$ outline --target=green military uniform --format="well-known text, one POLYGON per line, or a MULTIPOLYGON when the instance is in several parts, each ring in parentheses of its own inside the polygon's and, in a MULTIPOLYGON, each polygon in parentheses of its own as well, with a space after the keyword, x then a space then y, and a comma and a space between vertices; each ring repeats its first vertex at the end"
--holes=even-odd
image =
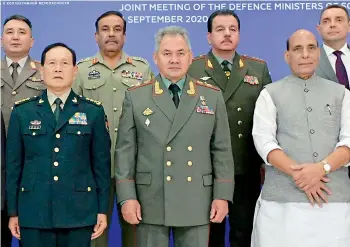
MULTIPOLYGON (((102 102, 109 121, 110 135, 112 142, 111 155, 112 159, 111 168, 112 179, 111 183, 112 189, 111 188, 110 206, 108 216, 108 224, 110 227, 112 213, 115 199, 114 158, 115 143, 116 141, 120 115, 122 111, 122 105, 125 92, 128 88, 142 83, 152 78, 152 73, 148 62, 144 58, 130 56, 123 52, 120 60, 114 68, 110 68, 106 63, 99 52, 93 57, 84 59, 78 63, 79 71, 73 87, 75 92, 82 95, 102 102)), ((120 221, 122 229, 122 237, 123 247, 131 247, 129 243, 133 241, 133 228, 120 217, 120 221)), ((108 247, 108 230, 104 234, 93 242, 93 246, 104 247, 108 247)))
POLYGON ((44 85, 39 71, 40 63, 28 57, 24 64, 24 65, 15 82, 13 80, 9 68, 10 64, 7 63, 6 59, 1 60, 1 108, 3 113, 5 124, 6 130, 8 129, 8 125, 13 106, 15 102, 24 98, 36 96, 41 94, 46 87, 44 85))
POLYGON ((234 184, 233 180, 234 168, 230 143, 229 129, 224 101, 219 89, 199 82, 188 76, 184 83, 178 108, 177 109, 160 75, 148 83, 130 89, 126 94, 124 102, 116 148, 116 173, 118 202, 137 198, 141 205, 142 222, 136 226, 136 247, 159 247, 168 246, 169 228, 172 227, 176 246, 206 246, 208 239, 208 227, 211 204, 214 199, 232 200, 234 184))
POLYGON ((15 103, 10 121, 7 146, 7 179, 6 183, 8 212, 10 216, 18 216, 21 229, 21 239, 23 246, 47 247, 52 246, 77 246, 71 243, 75 243, 85 247, 87 241, 89 245, 93 227, 96 223, 98 213, 106 214, 108 210, 110 187, 110 140, 105 124, 106 120, 104 111, 101 104, 77 95, 72 90, 68 95, 57 121, 50 106, 47 90, 43 92, 42 96, 27 98, 15 103))
MULTIPOLYGON (((255 148, 252 136, 253 116, 256 101, 263 87, 271 82, 271 78, 266 63, 262 60, 246 56, 240 56, 237 52, 228 65, 230 72, 225 76, 223 65, 218 64, 223 60, 217 57, 210 51, 207 55, 203 55, 195 58, 189 69, 188 73, 195 78, 218 87, 222 90, 227 109, 230 128, 232 150, 235 163, 235 189, 234 202, 230 209, 230 229, 231 247, 243 247, 250 246, 250 240, 255 204, 260 192, 260 169, 262 161, 255 148)), ((221 224, 213 224, 211 227, 210 246, 215 247, 219 247, 224 246, 225 230, 225 222, 221 224)))

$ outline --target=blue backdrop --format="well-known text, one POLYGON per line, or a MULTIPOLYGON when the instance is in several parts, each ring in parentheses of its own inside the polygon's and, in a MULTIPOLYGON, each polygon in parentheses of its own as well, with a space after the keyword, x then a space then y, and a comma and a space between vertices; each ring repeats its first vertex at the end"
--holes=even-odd
MULTIPOLYGON (((154 47, 154 35, 159 28, 169 25, 179 25, 185 27, 189 32, 193 50, 195 56, 207 53, 209 46, 206 39, 206 22, 209 15, 215 10, 229 8, 237 12, 241 20, 241 40, 237 51, 241 54, 246 54, 263 59, 267 62, 274 81, 286 76, 290 71, 284 60, 283 54, 286 46, 286 39, 299 28, 308 29, 316 34, 321 44, 320 38, 316 30, 321 10, 329 4, 338 3, 350 10, 350 1, 288 1, 269 1, 265 0, 245 1, 161 1, 62 1, 53 0, 49 2, 45 1, 7 1, 1 0, 1 21, 13 14, 21 14, 32 20, 35 43, 31 51, 32 57, 39 60, 42 51, 45 46, 51 43, 60 41, 66 43, 76 51, 79 59, 96 54, 98 48, 94 38, 95 29, 94 25, 96 18, 104 12, 110 10, 120 10, 124 14, 127 21, 127 39, 124 49, 129 55, 145 57, 150 63, 154 72, 158 72, 152 60, 152 54, 154 47)), ((110 246, 120 246, 120 230, 116 214, 114 212, 110 235, 110 246)))

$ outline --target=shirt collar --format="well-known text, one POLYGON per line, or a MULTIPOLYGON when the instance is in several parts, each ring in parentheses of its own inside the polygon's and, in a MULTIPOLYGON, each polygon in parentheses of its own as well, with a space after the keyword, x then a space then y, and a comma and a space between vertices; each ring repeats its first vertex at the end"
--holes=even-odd
MULTIPOLYGON (((183 77, 183 78, 176 82, 176 83, 180 89, 180 92, 182 92, 184 85, 184 84, 186 80, 186 76, 183 77)), ((162 80, 168 90, 169 88, 169 86, 174 82, 172 82, 166 78, 162 76, 161 75, 162 80)))
MULTIPOLYGON (((26 62, 28 58, 28 56, 26 56, 22 58, 18 61, 19 66, 23 69, 26 62)), ((8 67, 10 67, 13 62, 13 60, 6 56, 6 59, 8 67)))
MULTIPOLYGON (((218 56, 213 53, 213 55, 216 59, 220 65, 221 65, 224 60, 225 60, 227 59, 224 59, 218 56)), ((233 64, 233 60, 235 56, 235 52, 230 60, 227 60, 231 65, 233 64)))
MULTIPOLYGON (((330 47, 325 44, 323 44, 323 47, 325 51, 327 56, 333 55, 333 52, 336 50, 330 47)), ((345 43, 343 47, 340 50, 344 55, 349 56, 350 56, 350 50, 348 46, 349 45, 345 43)))
POLYGON ((48 90, 47 91, 47 95, 50 106, 52 106, 53 105, 55 100, 57 99, 55 98, 60 98, 62 100, 63 106, 67 100, 68 97, 71 91, 71 89, 69 90, 68 91, 64 93, 60 96, 59 97, 57 96, 52 92, 48 90))

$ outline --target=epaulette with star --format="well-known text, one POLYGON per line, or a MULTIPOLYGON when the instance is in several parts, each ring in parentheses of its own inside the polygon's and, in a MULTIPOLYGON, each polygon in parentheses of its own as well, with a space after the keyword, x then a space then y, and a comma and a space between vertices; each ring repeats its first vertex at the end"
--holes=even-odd
POLYGON ((129 91, 139 88, 145 86, 149 85, 153 83, 154 83, 154 79, 146 81, 144 83, 133 86, 127 89, 129 91))
POLYGON ((219 88, 207 83, 204 83, 200 81, 199 81, 194 82, 198 85, 205 87, 210 88, 217 91, 221 91, 220 90, 219 88))
POLYGON ((145 59, 141 57, 130 56, 130 59, 133 60, 140 61, 148 65, 149 65, 149 62, 145 59))
POLYGON ((206 58, 206 55, 202 55, 198 56, 194 58, 193 57, 193 61, 194 61, 206 58))
POLYGON ((256 61, 263 63, 267 63, 265 61, 259 58, 253 57, 246 55, 241 55, 242 58, 256 61))
POLYGON ((94 100, 90 98, 89 98, 79 95, 80 99, 81 99, 89 103, 91 103, 97 106, 101 106, 102 104, 100 101, 94 100))
POLYGON ((15 104, 14 102, 15 106, 21 105, 25 103, 30 102, 38 98, 36 97, 38 96, 33 96, 35 97, 31 97, 25 98, 15 102, 15 104))
POLYGON ((82 59, 77 62, 77 65, 81 63, 85 63, 86 62, 91 61, 95 58, 93 57, 89 57, 82 59))
POLYGON ((35 60, 31 60, 30 63, 31 70, 32 69, 36 70, 41 67, 41 63, 39 61, 35 60))

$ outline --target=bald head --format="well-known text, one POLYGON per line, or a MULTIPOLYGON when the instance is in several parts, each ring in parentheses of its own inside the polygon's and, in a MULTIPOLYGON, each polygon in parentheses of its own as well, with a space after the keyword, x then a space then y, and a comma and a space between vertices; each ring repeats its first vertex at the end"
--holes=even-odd
POLYGON ((318 47, 318 43, 314 34, 307 30, 301 29, 293 33, 287 41, 287 50, 285 53, 285 58, 290 67, 293 74, 299 77, 306 77, 310 76, 314 74, 318 65, 319 61, 320 52, 318 47))

